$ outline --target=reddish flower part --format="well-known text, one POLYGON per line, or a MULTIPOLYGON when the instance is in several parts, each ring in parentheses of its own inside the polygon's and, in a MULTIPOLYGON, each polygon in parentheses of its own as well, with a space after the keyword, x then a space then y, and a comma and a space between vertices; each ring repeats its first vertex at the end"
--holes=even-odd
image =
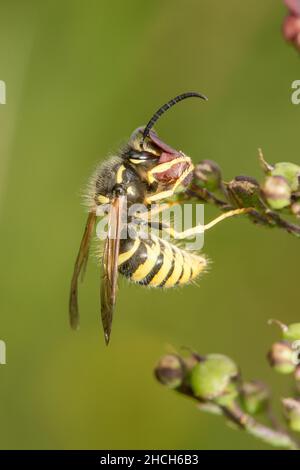
POLYGON ((300 17, 293 16, 289 15, 291 16, 286 17, 284 21, 283 28, 283 33, 286 40, 294 42, 296 40, 300 33, 300 17))
POLYGON ((296 16, 300 16, 300 0, 284 0, 284 2, 292 14, 296 16))

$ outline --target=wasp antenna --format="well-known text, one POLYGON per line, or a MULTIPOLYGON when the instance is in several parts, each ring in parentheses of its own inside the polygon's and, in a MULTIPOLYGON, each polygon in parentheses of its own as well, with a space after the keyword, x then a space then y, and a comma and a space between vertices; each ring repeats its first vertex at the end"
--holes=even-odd
POLYGON ((209 99, 204 95, 197 92, 187 92, 177 96, 166 103, 157 110, 151 118, 145 128, 143 132, 143 136, 141 144, 142 147, 144 143, 144 141, 149 134, 149 133, 151 129, 157 121, 166 111, 179 102, 185 99, 192 97, 197 97, 205 100, 209 99))

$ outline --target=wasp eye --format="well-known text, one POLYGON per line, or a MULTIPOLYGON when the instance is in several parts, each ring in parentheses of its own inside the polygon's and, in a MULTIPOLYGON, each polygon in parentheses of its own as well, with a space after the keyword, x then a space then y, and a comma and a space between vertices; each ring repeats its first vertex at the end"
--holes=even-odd
POLYGON ((127 152, 127 156, 135 165, 139 161, 148 161, 151 159, 159 158, 160 153, 161 153, 158 147, 152 141, 153 131, 145 140, 143 137, 143 133, 144 127, 140 127, 133 132, 130 138, 129 142, 129 146, 130 150, 127 152))
POLYGON ((160 157, 153 156, 152 154, 148 154, 144 153, 139 155, 134 155, 133 157, 129 159, 130 162, 136 165, 147 162, 152 161, 157 162, 159 158, 160 157))

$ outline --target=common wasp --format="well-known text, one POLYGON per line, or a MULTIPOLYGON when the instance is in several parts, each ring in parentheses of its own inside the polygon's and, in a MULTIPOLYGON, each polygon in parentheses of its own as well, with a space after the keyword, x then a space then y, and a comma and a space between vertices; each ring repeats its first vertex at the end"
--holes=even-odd
MULTIPOLYGON (((168 241, 150 232, 147 236, 143 236, 137 231, 126 236, 122 236, 125 206, 126 207, 125 220, 136 226, 149 224, 149 216, 154 205, 157 214, 176 204, 181 204, 184 199, 176 198, 177 195, 185 195, 193 179, 194 167, 191 158, 160 140, 153 127, 162 114, 177 103, 191 97, 207 100, 205 96, 196 92, 187 92, 173 98, 156 111, 145 127, 140 127, 134 131, 128 143, 117 155, 100 164, 90 179, 87 198, 88 202, 88 218, 75 265, 71 285, 69 308, 71 326, 76 330, 79 322, 78 299, 78 281, 80 273, 84 273, 88 258, 90 244, 100 207, 105 208, 108 214, 108 232, 105 240, 102 259, 101 300, 101 314, 106 344, 109 343, 117 290, 117 279, 119 274, 140 285, 164 289, 186 284, 198 277, 207 267, 207 259, 199 253, 185 250, 174 241, 168 241), (129 216, 129 209, 136 204, 144 204, 147 213, 139 214, 132 212, 129 216)), ((199 225, 177 233, 171 225, 160 225, 160 229, 177 239, 182 240, 203 232, 225 218, 244 212, 244 208, 225 212, 207 225, 199 225)))

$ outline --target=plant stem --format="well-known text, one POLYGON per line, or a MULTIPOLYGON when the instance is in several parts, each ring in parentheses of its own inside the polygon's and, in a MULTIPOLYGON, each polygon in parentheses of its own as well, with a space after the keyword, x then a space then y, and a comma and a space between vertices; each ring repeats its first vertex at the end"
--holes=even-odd
POLYGON ((238 425, 249 434, 273 446, 291 450, 300 450, 299 443, 290 436, 287 432, 283 431, 275 430, 262 424, 258 422, 251 416, 247 414, 235 403, 229 407, 222 407, 224 415, 228 417, 231 421, 238 425))

